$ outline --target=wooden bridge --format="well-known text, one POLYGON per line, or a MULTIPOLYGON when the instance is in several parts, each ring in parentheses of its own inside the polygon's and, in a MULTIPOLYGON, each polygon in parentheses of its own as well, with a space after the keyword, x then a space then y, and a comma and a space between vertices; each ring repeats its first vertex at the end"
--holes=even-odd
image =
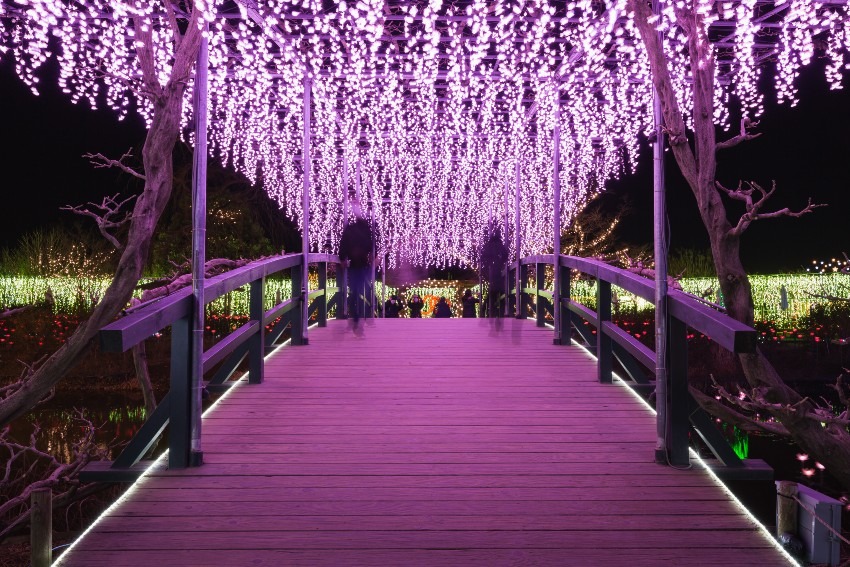
MULTIPOLYGON (((600 381, 597 360, 582 347, 553 345, 551 330, 528 319, 371 319, 361 339, 348 330, 347 321, 328 321, 325 328, 311 330, 309 347, 288 346, 276 352, 265 362, 263 380, 240 378, 203 418, 203 466, 181 467, 160 459, 60 560, 60 565, 490 565, 794 565, 697 460, 686 471, 654 462, 656 423, 653 411, 621 380, 600 381)), ((128 336, 135 323, 129 319, 111 331, 128 336)), ((233 353, 243 343, 232 340, 233 353)))

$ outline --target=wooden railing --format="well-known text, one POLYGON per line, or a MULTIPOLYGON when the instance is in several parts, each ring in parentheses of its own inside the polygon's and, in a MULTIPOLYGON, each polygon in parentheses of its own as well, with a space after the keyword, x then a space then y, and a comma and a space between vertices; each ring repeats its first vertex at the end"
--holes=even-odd
MULTIPOLYGON (((645 394, 655 390, 656 353, 612 321, 612 285, 652 303, 655 299, 654 281, 596 260, 561 255, 558 259, 560 289, 558 295, 561 305, 557 326, 556 343, 571 344, 570 329, 575 330, 598 359, 598 380, 604 383, 612 382, 613 360, 619 362, 636 390, 645 394), (571 299, 570 285, 573 270, 597 280, 596 310, 571 299), (596 329, 594 334, 584 322, 596 329)), ((738 457, 712 422, 712 418, 700 408, 688 391, 687 329, 691 328, 711 338, 716 344, 733 353, 755 352, 757 335, 755 330, 719 312, 678 290, 669 290, 668 302, 667 421, 666 449, 672 464, 688 464, 688 436, 692 427, 728 471, 738 469, 738 478, 765 476, 771 472, 754 463, 750 466, 738 457)), ((539 326, 545 325, 548 314, 554 317, 553 302, 554 292, 543 288, 547 266, 553 267, 554 255, 526 257, 509 268, 510 282, 520 281, 519 308, 515 310, 516 317, 525 318, 533 304, 536 321, 539 326), (534 287, 528 287, 528 271, 533 267, 536 274, 534 287)), ((515 286, 510 294, 517 294, 515 286)))
MULTIPOLYGON (((318 290, 301 290, 303 254, 291 254, 262 260, 206 280, 204 288, 204 300, 208 303, 244 286, 249 285, 249 317, 247 321, 204 352, 202 364, 205 375, 218 365, 216 372, 205 384, 209 390, 226 388, 228 380, 244 359, 248 357, 249 383, 258 384, 264 380, 264 356, 276 347, 286 329, 290 329, 292 345, 306 344, 301 306, 304 301, 308 302, 308 314, 315 313, 318 326, 326 326, 328 310, 336 303, 345 301, 337 288, 327 288, 327 265, 340 263, 336 256, 321 254, 309 254, 309 264, 316 264, 318 272, 318 290), (292 298, 282 300, 266 310, 264 306, 266 277, 290 272, 292 298), (274 324, 267 332, 266 326, 274 324)), ((86 481, 132 481, 145 469, 139 463, 168 426, 169 468, 188 467, 190 456, 191 408, 191 328, 193 301, 191 288, 184 288, 167 296, 148 302, 100 331, 101 349, 106 352, 124 352, 164 329, 171 327, 171 352, 170 389, 134 437, 115 460, 92 463, 80 476, 86 481)))

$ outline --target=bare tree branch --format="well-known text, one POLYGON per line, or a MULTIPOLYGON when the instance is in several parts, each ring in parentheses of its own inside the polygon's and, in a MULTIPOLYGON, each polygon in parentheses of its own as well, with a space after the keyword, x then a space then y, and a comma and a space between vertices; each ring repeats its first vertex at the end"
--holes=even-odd
POLYGON ((108 240, 115 248, 119 250, 123 249, 123 245, 111 234, 107 231, 118 228, 130 221, 132 214, 128 211, 120 211, 124 206, 137 197, 134 195, 129 197, 120 202, 117 201, 119 195, 117 194, 111 197, 104 197, 100 205, 90 202, 85 205, 61 207, 61 210, 67 210, 83 216, 88 216, 94 219, 102 236, 108 240), (85 207, 90 207, 99 210, 94 211, 85 207), (123 215, 124 216, 116 219, 117 215, 123 215))
POLYGON ((707 395, 695 388, 689 387, 690 392, 699 405, 709 413, 714 416, 745 431, 753 432, 760 431, 787 437, 791 434, 781 423, 759 421, 737 411, 713 397, 707 395))
POLYGON ((827 205, 813 203, 810 198, 805 208, 798 211, 793 211, 788 207, 772 212, 760 212, 765 203, 772 197, 776 190, 776 184, 774 180, 771 188, 768 192, 756 182, 748 182, 745 189, 740 181, 737 189, 730 189, 722 185, 719 181, 715 181, 715 186, 732 199, 744 202, 746 211, 740 218, 736 226, 730 229, 729 234, 735 236, 740 236, 754 220, 782 217, 782 216, 799 217, 809 213, 815 209, 827 205))
POLYGON ((36 425, 27 445, 13 441, 9 435, 9 427, 5 428, 0 434, 0 451, 7 453, 9 457, 0 484, 6 491, 7 500, 0 507, 0 518, 6 520, 0 531, 0 538, 2 538, 28 519, 30 497, 33 491, 42 488, 50 488, 55 491, 54 499, 67 502, 77 491, 80 485, 76 475, 90 460, 104 458, 112 447, 99 447, 95 438, 96 428, 84 415, 82 411, 76 410, 76 419, 83 428, 83 437, 72 445, 73 457, 69 463, 62 463, 54 456, 37 448, 37 441, 41 428, 36 425), (19 461, 31 461, 30 466, 25 470, 14 471, 12 464, 19 461), (39 471, 40 480, 26 484, 31 476, 39 471), (11 496, 9 489, 14 489, 17 494, 11 496))
POLYGON ((182 36, 177 21, 174 6, 170 0, 164 0, 165 11, 171 28, 175 45, 175 51, 179 48, 182 41, 182 36))
POLYGON ((719 150, 733 147, 743 142, 752 140, 762 135, 760 133, 752 134, 748 132, 748 128, 753 128, 757 126, 758 122, 752 122, 747 118, 742 118, 740 125, 740 133, 736 136, 725 141, 716 144, 716 149, 719 150))
MULTIPOLYGON (((185 273, 181 275, 176 275, 169 280, 160 280, 156 282, 146 285, 147 289, 143 293, 141 299, 142 303, 170 294, 189 285, 192 280, 192 273, 185 273), (148 287, 152 284, 156 287, 148 287)), ((232 269, 246 265, 255 260, 248 260, 244 259, 234 260, 220 258, 208 260, 205 264, 205 276, 210 277, 228 269, 232 269)))
POLYGON ((95 154, 89 153, 83 155, 83 157, 89 159, 95 168, 108 168, 115 167, 142 180, 146 180, 145 176, 122 162, 127 158, 132 157, 131 150, 126 151, 119 160, 114 160, 106 157, 99 153, 95 154))
MULTIPOLYGON (((763 388, 754 388, 749 391, 739 388, 739 396, 732 395, 711 377, 719 396, 731 404, 752 413, 766 412, 778 418, 789 417, 814 421, 820 424, 833 425, 845 428, 850 426, 850 411, 845 404, 845 410, 837 416, 833 413, 832 407, 820 405, 808 397, 804 397, 793 404, 767 402, 763 388)), ((840 376, 834 388, 843 390, 843 381, 840 376)))

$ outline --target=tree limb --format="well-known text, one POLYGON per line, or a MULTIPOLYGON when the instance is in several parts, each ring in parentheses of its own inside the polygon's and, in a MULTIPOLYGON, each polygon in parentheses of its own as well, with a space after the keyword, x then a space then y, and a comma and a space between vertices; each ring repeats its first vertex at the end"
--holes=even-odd
POLYGON ((89 153, 83 155, 83 157, 89 159, 95 168, 108 168, 115 167, 142 180, 146 180, 146 177, 142 174, 123 163, 126 158, 132 157, 131 150, 127 150, 117 161, 106 157, 99 153, 95 154, 89 153))
POLYGON ((179 49, 182 39, 182 35, 180 31, 176 17, 174 6, 170 0, 164 0, 163 5, 164 3, 165 10, 170 27, 171 28, 175 45, 175 50, 179 49))
POLYGON ((83 437, 72 445, 73 457, 69 463, 62 463, 54 456, 37 448, 37 439, 41 429, 37 423, 27 445, 13 441, 9 436, 9 427, 5 428, 0 434, 0 448, 9 454, 1 485, 6 489, 7 500, 0 507, 0 518, 6 518, 16 510, 22 510, 14 517, 6 521, 0 530, 0 540, 28 518, 30 497, 33 492, 41 488, 59 489, 55 496, 63 502, 76 492, 79 484, 76 476, 82 468, 94 458, 104 458, 112 447, 104 448, 99 447, 95 437, 97 429, 84 415, 82 411, 76 409, 76 419, 83 428, 83 437), (12 463, 20 459, 33 462, 25 471, 18 471, 16 476, 12 478, 12 463), (13 497, 9 492, 10 488, 23 485, 31 475, 36 473, 36 469, 42 471, 40 480, 24 485, 13 497))
MULTIPOLYGON (((143 303, 164 296, 168 295, 191 284, 193 275, 189 272, 181 275, 176 275, 171 280, 165 281, 153 282, 161 285, 148 289, 142 294, 141 301, 143 303)), ((217 274, 226 269, 231 269, 243 266, 253 261, 244 259, 234 260, 220 258, 210 260, 205 263, 205 276, 210 277, 217 274)))
POLYGON ((772 212, 760 212, 765 203, 773 196, 776 190, 776 181, 772 182, 771 190, 767 191, 755 182, 747 182, 746 189, 740 181, 737 189, 730 189, 724 186, 720 182, 715 180, 715 186, 730 198, 745 203, 746 212, 740 218, 736 226, 730 229, 729 234, 733 236, 740 236, 749 226, 755 220, 781 217, 785 216, 797 218, 809 213, 815 209, 827 205, 813 203, 810 198, 805 208, 798 211, 793 211, 788 207, 772 212))
MULTIPOLYGON (((724 387, 717 383, 712 375, 712 380, 720 397, 735 406, 753 413, 766 412, 778 418, 789 417, 808 420, 823 424, 832 425, 845 428, 850 426, 850 411, 846 406, 843 412, 837 416, 833 414, 832 408, 819 405, 806 396, 792 404, 784 403, 776 403, 767 401, 764 396, 763 388, 754 388, 748 391, 739 387, 739 395, 735 396, 729 393, 724 387)), ((835 389, 843 388, 843 382, 839 376, 839 381, 835 389)))
POLYGON ((790 432, 780 423, 758 421, 733 409, 719 400, 707 395, 691 386, 689 388, 691 394, 703 409, 712 415, 745 431, 752 432, 760 431, 787 437, 790 436, 790 432))
POLYGON ((90 202, 85 205, 60 207, 61 210, 67 210, 83 216, 88 216, 94 219, 102 236, 110 242, 116 249, 120 250, 124 247, 113 235, 108 232, 111 229, 116 229, 127 223, 131 218, 131 214, 128 210, 123 212, 123 217, 116 220, 113 219, 118 215, 121 214, 121 210, 124 205, 136 198, 136 196, 131 196, 121 202, 117 202, 118 194, 111 197, 104 197, 100 205, 90 202), (99 210, 100 212, 89 210, 86 205, 99 210))
POLYGON ((761 136, 761 133, 750 134, 747 129, 758 125, 758 122, 752 122, 747 118, 742 118, 740 125, 740 133, 732 138, 716 144, 716 150, 720 150, 730 148, 746 141, 749 141, 761 136))

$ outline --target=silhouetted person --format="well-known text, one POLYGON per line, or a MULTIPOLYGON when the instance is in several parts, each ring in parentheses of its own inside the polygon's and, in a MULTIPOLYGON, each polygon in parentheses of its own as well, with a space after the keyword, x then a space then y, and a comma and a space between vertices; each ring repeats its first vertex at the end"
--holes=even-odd
POLYGON ((424 305, 424 303, 418 294, 414 294, 410 301, 408 303, 408 307, 410 310, 410 318, 422 318, 421 311, 424 305))
POLYGON ((506 285, 504 272, 508 257, 508 251, 502 240, 499 228, 491 228, 481 249, 480 259, 481 279, 487 283, 488 288, 486 309, 488 317, 495 318, 493 322, 497 331, 501 328, 500 296, 506 293, 506 285))
POLYGON ((399 318, 401 310, 404 308, 402 302, 398 299, 397 295, 391 295, 389 299, 385 302, 384 311, 384 316, 387 318, 399 318))
POLYGON ((471 290, 467 289, 462 298, 462 318, 476 318, 476 306, 480 301, 477 297, 473 296, 471 290))
POLYGON ((438 318, 449 318, 452 316, 450 306, 445 298, 441 297, 437 303, 434 312, 433 317, 438 318))
POLYGON ((348 276, 350 316, 355 334, 362 334, 362 330, 359 326, 359 319, 365 316, 365 302, 366 286, 371 270, 372 252, 374 245, 374 239, 371 227, 358 208, 354 211, 356 219, 345 227, 341 235, 339 255, 341 260, 348 268, 347 272, 348 276))

